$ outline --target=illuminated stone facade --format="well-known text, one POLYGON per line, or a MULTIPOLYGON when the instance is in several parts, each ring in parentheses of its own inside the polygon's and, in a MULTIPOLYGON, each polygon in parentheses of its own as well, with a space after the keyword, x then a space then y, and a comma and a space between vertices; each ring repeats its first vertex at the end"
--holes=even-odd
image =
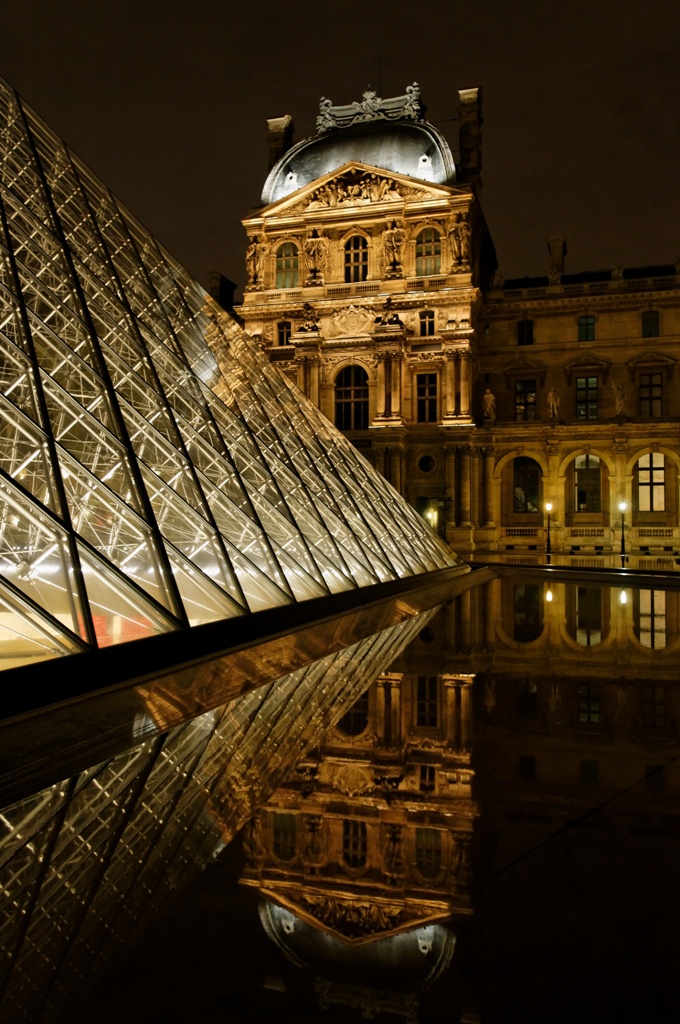
POLYGON ((291 118, 271 120, 269 138, 273 163, 259 207, 243 221, 248 235, 248 281, 240 311, 247 330, 397 489, 461 552, 545 551, 548 542, 546 504, 551 504, 552 552, 619 552, 622 500, 627 553, 670 557, 679 548, 677 422, 680 409, 673 382, 680 341, 680 279, 677 265, 566 274, 566 244, 559 235, 549 238, 546 277, 503 282, 480 205, 481 107, 477 89, 460 92, 459 164, 455 166, 446 140, 425 121, 415 85, 404 96, 382 101, 369 91, 360 102, 337 108, 322 100, 316 136, 293 146, 291 118))

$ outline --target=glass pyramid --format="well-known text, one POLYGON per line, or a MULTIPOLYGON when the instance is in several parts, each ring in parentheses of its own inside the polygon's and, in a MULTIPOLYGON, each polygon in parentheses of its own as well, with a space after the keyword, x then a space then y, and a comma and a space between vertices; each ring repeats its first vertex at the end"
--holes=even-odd
POLYGON ((0 606, 0 657, 3 668, 191 626, 444 567, 458 562, 446 545, 300 393, 262 355, 257 346, 4 83, 0 83, 0 606))

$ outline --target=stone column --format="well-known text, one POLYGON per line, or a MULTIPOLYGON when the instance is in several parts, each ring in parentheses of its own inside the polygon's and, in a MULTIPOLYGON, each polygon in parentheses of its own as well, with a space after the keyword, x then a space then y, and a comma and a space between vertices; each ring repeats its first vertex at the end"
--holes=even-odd
POLYGON ((455 360, 456 358, 454 354, 448 354, 446 361, 446 377, 445 400, 445 416, 448 418, 454 418, 456 409, 456 369, 455 360))
POLYGON ((487 447, 483 449, 484 457, 484 526, 489 527, 495 527, 493 502, 494 492, 493 480, 494 462, 494 451, 493 447, 487 447))
POLYGON ((376 693, 376 729, 379 745, 386 745, 387 725, 385 714, 386 712, 386 704, 385 689, 389 684, 382 678, 377 680, 376 693))
POLYGON ((310 399, 315 406, 319 407, 320 403, 320 390, 319 386, 320 380, 320 362, 318 358, 314 358, 310 363, 310 380, 309 395, 310 399))
POLYGON ((376 447, 375 451, 375 455, 376 467, 377 471, 384 477, 386 476, 385 471, 385 447, 376 447))
POLYGON ((402 674, 397 677, 393 676, 390 680, 391 698, 391 705, 390 709, 391 719, 391 725, 390 727, 392 746, 399 746, 401 739, 401 692, 402 674))
POLYGON ((385 359, 379 355, 377 365, 377 384, 376 407, 377 417, 382 418, 385 414, 386 403, 385 384, 385 359))
POLYGON ((460 417, 470 418, 470 359, 469 352, 465 351, 460 354, 460 417))
POLYGON ((445 745, 450 748, 455 749, 456 745, 457 703, 457 682, 456 677, 448 674, 441 674, 444 691, 444 733, 445 745))
POLYGON ((297 363, 297 387, 305 394, 307 394, 306 386, 307 380, 307 375, 306 371, 307 367, 306 360, 303 356, 297 363))
POLYGON ((455 447, 447 446, 445 452, 445 482, 447 502, 446 507, 446 515, 447 521, 454 527, 456 523, 456 476, 455 471, 456 451, 455 447))
POLYGON ((460 692, 461 698, 461 717, 460 721, 461 725, 459 748, 464 751, 469 750, 472 736, 472 678, 461 680, 460 692))
POLYGON ((461 479, 460 483, 461 495, 461 520, 459 525, 465 527, 471 527, 471 521, 470 470, 470 451, 469 447, 461 447, 461 479))
POLYGON ((390 475, 389 480, 393 487, 401 493, 402 485, 402 453, 399 445, 394 445, 390 447, 390 475))
POLYGON ((471 468, 471 509, 470 519, 474 526, 481 524, 481 482, 480 463, 481 449, 475 447, 472 451, 471 468))
POLYGON ((391 360, 391 415, 397 417, 401 417, 401 359, 399 355, 394 355, 391 360))

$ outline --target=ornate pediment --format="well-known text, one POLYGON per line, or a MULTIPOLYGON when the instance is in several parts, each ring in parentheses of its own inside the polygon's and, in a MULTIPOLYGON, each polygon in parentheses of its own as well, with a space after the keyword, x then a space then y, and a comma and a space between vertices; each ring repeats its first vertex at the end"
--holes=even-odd
POLYGON ((268 207, 264 215, 313 212, 339 209, 347 211, 380 203, 402 203, 406 200, 450 199, 452 190, 446 186, 436 185, 409 176, 392 173, 359 162, 349 162, 341 168, 296 191, 268 207))

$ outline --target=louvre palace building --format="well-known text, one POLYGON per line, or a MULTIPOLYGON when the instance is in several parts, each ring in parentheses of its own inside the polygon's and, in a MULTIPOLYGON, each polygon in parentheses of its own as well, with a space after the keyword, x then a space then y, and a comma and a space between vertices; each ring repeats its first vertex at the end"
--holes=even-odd
MULTIPOLYGON (((678 265, 567 274, 565 239, 548 238, 545 278, 503 281, 481 204, 481 92, 461 91, 459 159, 425 115, 417 84, 386 100, 370 91, 344 107, 322 99, 314 137, 295 143, 289 115, 269 121, 270 166, 259 207, 245 217, 247 286, 236 310, 219 274, 203 289, 7 83, 0 82, 0 671, 0 1020, 2 1024, 295 1019, 302 1024, 372 1018, 495 1024, 549 1019, 525 997, 554 998, 573 1021, 581 1004, 571 948, 611 948, 616 980, 664 961, 663 931, 629 944, 655 904, 673 909, 680 817, 680 605, 676 370, 680 288, 678 265), (619 870, 627 924, 604 932, 621 903, 610 880, 619 870), (625 870, 654 864, 633 887, 625 870), (475 954, 477 921, 488 945, 475 954)), ((655 1018, 645 980, 645 1019, 655 1018)), ((597 983, 610 978, 600 956, 597 983)))
POLYGON ((481 204, 481 94, 475 88, 459 92, 459 163, 441 133, 425 120, 417 84, 398 97, 383 100, 368 90, 360 101, 340 107, 322 99, 314 137, 294 144, 290 116, 269 120, 270 167, 259 207, 246 217, 248 282, 240 311, 246 330, 370 461, 459 553, 546 551, 549 508, 552 551, 597 556, 619 550, 623 515, 627 552, 668 560, 680 547, 676 366, 680 328, 680 264, 566 272, 567 241, 558 235, 547 240, 545 277, 503 280, 481 204))

